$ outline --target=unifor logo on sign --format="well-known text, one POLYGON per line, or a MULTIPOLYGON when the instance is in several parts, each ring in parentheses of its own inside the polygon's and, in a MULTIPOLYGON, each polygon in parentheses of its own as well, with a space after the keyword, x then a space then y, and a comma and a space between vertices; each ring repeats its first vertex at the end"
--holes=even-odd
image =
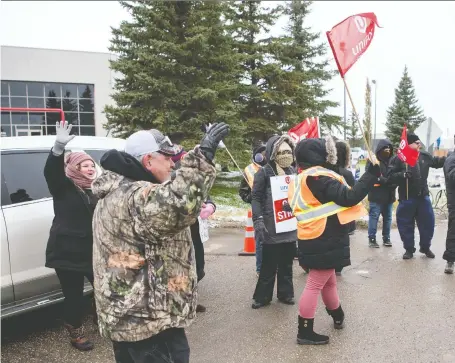
POLYGON ((360 16, 355 16, 354 19, 355 24, 359 32, 363 34, 366 32, 367 27, 367 23, 365 19, 366 18, 364 18, 360 16))

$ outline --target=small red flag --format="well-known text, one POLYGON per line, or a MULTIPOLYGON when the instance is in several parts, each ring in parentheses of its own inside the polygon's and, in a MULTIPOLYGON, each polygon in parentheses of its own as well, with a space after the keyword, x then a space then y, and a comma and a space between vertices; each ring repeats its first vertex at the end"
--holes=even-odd
POLYGON ((289 130, 288 133, 294 141, 296 144, 301 140, 309 138, 320 138, 319 123, 319 117, 310 117, 312 118, 307 118, 300 123, 289 130))
POLYGON ((401 138, 400 144, 397 153, 398 158, 402 161, 413 167, 415 166, 419 157, 419 151, 411 148, 408 144, 407 139, 407 130, 406 125, 404 125, 401 138))
POLYGON ((338 69, 342 78, 353 65, 368 48, 370 45, 375 33, 375 26, 379 27, 375 13, 361 13, 349 17, 333 27, 331 31, 326 32, 338 69))

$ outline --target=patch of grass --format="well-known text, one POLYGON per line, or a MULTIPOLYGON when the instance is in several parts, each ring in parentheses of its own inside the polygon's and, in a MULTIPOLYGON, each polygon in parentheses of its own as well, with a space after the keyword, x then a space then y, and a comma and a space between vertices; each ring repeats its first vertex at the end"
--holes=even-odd
POLYGON ((241 176, 235 177, 223 178, 223 174, 219 173, 222 174, 218 176, 210 193, 210 196, 215 203, 244 209, 249 207, 249 205, 243 202, 239 195, 238 196, 238 191, 240 186, 241 176))

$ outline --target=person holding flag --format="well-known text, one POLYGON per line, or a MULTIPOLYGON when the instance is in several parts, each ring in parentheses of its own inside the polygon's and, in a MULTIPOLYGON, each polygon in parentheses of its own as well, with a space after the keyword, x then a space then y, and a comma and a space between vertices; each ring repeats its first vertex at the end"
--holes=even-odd
POLYGON ((349 187, 344 178, 338 173, 336 148, 334 140, 330 136, 324 139, 304 139, 297 144, 295 153, 297 162, 301 172, 288 188, 288 198, 292 212, 297 220, 297 234, 302 263, 310 269, 305 288, 299 300, 299 309, 297 343, 303 345, 317 345, 329 343, 329 337, 315 333, 313 328, 319 294, 321 294, 328 314, 333 318, 335 329, 342 329, 344 322, 344 313, 339 300, 335 270, 350 265, 349 232, 349 223, 368 214, 361 202, 378 181, 380 174, 380 168, 377 163, 368 169, 353 187, 349 187))
POLYGON ((413 133, 407 133, 406 125, 404 125, 400 146, 397 152, 397 156, 392 160, 388 175, 390 183, 398 185, 399 203, 396 214, 397 224, 400 235, 405 251, 403 259, 411 259, 416 250, 415 247, 414 231, 416 222, 419 230, 420 238, 420 252, 424 254, 429 258, 436 257, 430 248, 434 232, 435 220, 434 213, 429 195, 428 183, 427 182, 430 168, 442 168, 447 157, 435 157, 425 151, 419 151, 422 145, 418 136, 413 133))

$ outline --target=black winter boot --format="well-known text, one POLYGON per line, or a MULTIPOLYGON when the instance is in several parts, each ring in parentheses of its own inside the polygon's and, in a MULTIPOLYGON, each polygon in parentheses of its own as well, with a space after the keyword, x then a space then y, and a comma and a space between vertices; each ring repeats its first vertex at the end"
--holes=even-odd
POLYGON ((370 237, 369 240, 369 247, 372 248, 379 248, 380 246, 378 245, 375 237, 370 237))
POLYGON ((345 317, 344 312, 342 309, 341 304, 337 309, 333 310, 330 310, 326 308, 327 313, 331 316, 332 316, 334 323, 334 328, 337 329, 343 329, 344 327, 344 319, 345 317))
POLYGON ((424 254, 427 256, 425 257, 431 258, 435 258, 435 257, 434 253, 429 249, 431 248, 426 249, 420 248, 419 252, 424 254))
POLYGON ((302 345, 320 345, 329 343, 329 337, 327 336, 318 334, 313 331, 314 319, 309 319, 303 318, 299 316, 298 319, 298 327, 297 344, 302 345))
POLYGON ((404 261, 405 260, 414 258, 413 257, 413 252, 410 250, 406 250, 406 251, 403 256, 404 261))

